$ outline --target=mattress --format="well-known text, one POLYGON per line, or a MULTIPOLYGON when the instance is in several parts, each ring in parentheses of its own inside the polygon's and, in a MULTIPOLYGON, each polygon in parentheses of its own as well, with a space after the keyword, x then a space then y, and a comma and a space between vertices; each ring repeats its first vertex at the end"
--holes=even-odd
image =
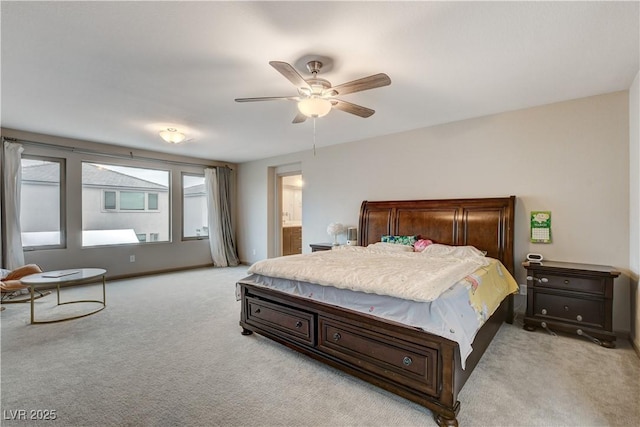
POLYGON ((518 285, 505 267, 497 260, 485 257, 486 263, 449 286, 433 301, 418 301, 394 296, 341 288, 302 280, 283 278, 254 273, 242 281, 283 292, 364 313, 412 327, 458 342, 463 369, 467 357, 473 350, 472 343, 478 330, 495 311, 506 296, 517 291, 518 285))
POLYGON ((459 280, 472 273, 480 267, 488 265, 489 261, 482 252, 471 246, 452 246, 437 244, 431 245, 421 252, 414 252, 412 246, 379 242, 366 247, 354 246, 339 246, 330 251, 325 251, 267 259, 258 262, 251 266, 249 272, 263 275, 302 281, 346 289, 419 301, 433 301, 459 280))

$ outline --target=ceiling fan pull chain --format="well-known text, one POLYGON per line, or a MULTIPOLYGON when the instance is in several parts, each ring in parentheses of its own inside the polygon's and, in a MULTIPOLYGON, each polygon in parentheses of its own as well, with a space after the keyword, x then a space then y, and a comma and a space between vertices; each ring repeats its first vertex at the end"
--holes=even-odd
POLYGON ((316 154, 316 119, 314 116, 313 121, 313 155, 315 158, 316 154))

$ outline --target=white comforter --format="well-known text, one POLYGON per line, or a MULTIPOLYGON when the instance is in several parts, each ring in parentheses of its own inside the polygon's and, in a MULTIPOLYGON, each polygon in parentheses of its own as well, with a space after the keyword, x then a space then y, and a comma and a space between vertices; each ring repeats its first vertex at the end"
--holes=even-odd
POLYGON ((433 301, 453 285, 479 268, 489 265, 489 260, 479 251, 472 247, 454 247, 442 245, 431 245, 422 253, 387 250, 380 246, 372 245, 368 247, 341 247, 337 250, 316 252, 309 254, 287 256, 259 261, 250 267, 249 272, 266 276, 296 280, 345 289, 424 302, 433 301))

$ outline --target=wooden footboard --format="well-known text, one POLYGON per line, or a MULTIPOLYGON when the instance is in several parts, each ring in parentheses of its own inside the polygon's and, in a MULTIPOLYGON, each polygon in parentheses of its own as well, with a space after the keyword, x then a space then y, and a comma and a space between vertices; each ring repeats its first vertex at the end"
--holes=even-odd
POLYGON ((294 296, 241 281, 240 286, 242 303, 240 324, 245 335, 255 332, 375 385, 419 404, 431 410, 439 425, 457 425, 456 417, 460 404, 457 399, 457 395, 506 316, 506 304, 484 325, 473 344, 474 350, 467 360, 467 366, 464 371, 461 367, 458 343, 409 327, 349 310, 294 296))

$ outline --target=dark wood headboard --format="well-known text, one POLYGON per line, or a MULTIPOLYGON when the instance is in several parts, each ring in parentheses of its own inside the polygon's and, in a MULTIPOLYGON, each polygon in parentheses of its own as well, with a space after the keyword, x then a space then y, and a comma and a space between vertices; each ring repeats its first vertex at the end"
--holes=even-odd
POLYGON ((364 201, 361 206, 359 221, 359 243, 364 246, 380 241, 382 235, 419 235, 435 242, 450 245, 470 245, 487 252, 488 256, 498 259, 514 275, 514 258, 513 253, 515 196, 501 198, 449 199, 433 200, 379 201, 364 201))

